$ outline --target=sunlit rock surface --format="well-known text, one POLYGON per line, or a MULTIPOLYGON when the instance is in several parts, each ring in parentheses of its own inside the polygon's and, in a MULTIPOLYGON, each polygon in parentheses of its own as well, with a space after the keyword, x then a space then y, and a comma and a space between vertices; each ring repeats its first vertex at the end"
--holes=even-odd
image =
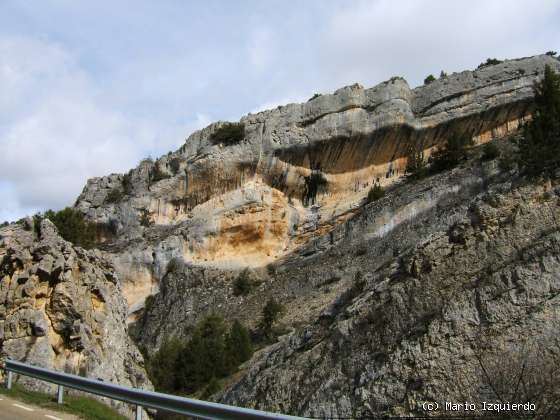
MULTIPOLYGON (((121 385, 151 389, 151 384, 145 372, 143 358, 128 335, 126 324, 127 303, 122 293, 119 279, 111 262, 98 250, 89 251, 75 246, 61 238, 53 224, 48 220, 43 220, 38 227, 30 219, 22 223, 0 228, 0 357, 4 360, 8 358, 51 369, 116 383, 121 385)), ((54 392, 54 385, 20 376, 18 381, 33 389, 54 392)), ((115 406, 127 413, 131 408, 114 401, 115 406)))
POLYGON ((407 157, 412 147, 424 150, 426 158, 454 132, 468 134, 479 144, 514 133, 524 121, 530 119, 533 82, 542 76, 546 63, 560 70, 559 62, 550 56, 536 56, 446 76, 426 86, 411 89, 403 78, 395 78, 368 89, 356 84, 337 90, 334 94, 322 95, 302 104, 291 104, 244 117, 245 139, 234 145, 213 144, 210 137, 223 123, 216 123, 192 134, 180 149, 153 162, 143 162, 129 173, 130 189, 119 203, 106 203, 107 194, 113 189, 122 189, 123 174, 90 179, 75 205, 91 219, 108 227, 100 236, 107 242, 107 250, 115 255, 115 264, 124 281, 123 288, 131 308, 141 306, 146 295, 155 292, 170 260, 176 257, 194 265, 232 269, 248 266, 256 268, 263 267, 293 252, 351 218, 375 182, 388 187, 404 175, 407 157), (149 173, 157 171, 162 179, 151 183, 149 173), (111 230, 118 233, 118 240, 111 240, 111 230))

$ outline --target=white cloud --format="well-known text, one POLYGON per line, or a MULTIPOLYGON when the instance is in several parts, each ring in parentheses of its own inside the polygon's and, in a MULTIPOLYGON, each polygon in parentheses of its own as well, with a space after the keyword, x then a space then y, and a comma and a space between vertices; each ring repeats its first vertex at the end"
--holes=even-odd
POLYGON ((253 3, 172 2, 164 4, 138 0, 133 4, 102 1, 91 3, 48 1, 32 7, 21 2, 0 2, 0 216, 20 217, 35 210, 72 204, 89 176, 126 171, 146 155, 157 156, 178 147, 191 132, 217 119, 236 120, 242 115, 290 103, 306 101, 314 92, 327 93, 357 81, 368 88, 395 75, 405 76, 412 86, 419 84, 427 74, 471 69, 488 57, 504 58, 531 55, 560 47, 560 0, 541 0, 536 8, 534 0, 471 0, 467 1, 405 0, 307 1, 296 7, 285 2, 253 3))
POLYGON ((2 72, 0 91, 7 92, 0 104, 2 112, 2 123, 0 127, 0 178, 4 184, 0 191, 1 214, 17 217, 40 208, 59 208, 72 204, 89 177, 124 171, 136 165, 139 160, 153 151, 163 152, 177 147, 182 143, 186 129, 194 129, 207 122, 209 117, 198 115, 193 123, 161 128, 150 122, 127 117, 107 103, 100 102, 95 85, 67 51, 46 42, 22 38, 2 38, 0 42, 0 68, 2 72))
POLYGON ((559 42, 559 33, 554 23, 555 15, 559 8, 559 1, 549 0, 539 2, 538 8, 532 0, 507 1, 503 0, 474 0, 466 2, 427 0, 405 1, 380 0, 342 3, 332 15, 323 32, 321 51, 321 63, 327 78, 342 85, 358 81, 371 85, 395 75, 405 76, 413 86, 419 84, 428 73, 438 74, 441 69, 449 71, 459 71, 474 67, 488 57, 508 58, 543 53, 559 42))

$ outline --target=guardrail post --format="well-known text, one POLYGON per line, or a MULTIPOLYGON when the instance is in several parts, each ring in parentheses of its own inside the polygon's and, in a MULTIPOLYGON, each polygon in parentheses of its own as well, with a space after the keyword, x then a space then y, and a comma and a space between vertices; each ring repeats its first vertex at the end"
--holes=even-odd
POLYGON ((13 372, 12 371, 8 371, 7 380, 7 389, 11 389, 12 387, 13 372))
POLYGON ((142 406, 138 405, 136 405, 136 415, 135 419, 138 420, 142 420, 142 406))
POLYGON ((58 385, 57 398, 57 403, 59 404, 63 404, 63 399, 64 389, 63 385, 58 385))

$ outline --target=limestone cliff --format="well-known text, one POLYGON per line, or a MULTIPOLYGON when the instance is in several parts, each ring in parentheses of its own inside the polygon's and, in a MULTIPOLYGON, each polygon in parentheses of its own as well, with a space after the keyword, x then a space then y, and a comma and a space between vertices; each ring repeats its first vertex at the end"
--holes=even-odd
POLYGON ((170 260, 177 257, 194 266, 233 269, 248 266, 259 269, 297 251, 314 239, 326 234, 353 217, 374 182, 389 186, 402 177, 410 147, 420 147, 428 156, 432 149, 446 140, 452 131, 464 132, 479 143, 511 134, 531 115, 532 85, 541 76, 546 63, 560 70, 560 63, 550 56, 536 56, 449 75, 426 86, 411 89, 403 78, 395 78, 369 89, 356 85, 345 87, 332 94, 319 96, 303 104, 291 104, 241 118, 245 133, 239 143, 228 145, 211 140, 213 135, 224 123, 215 123, 191 135, 180 149, 153 162, 145 161, 126 175, 115 175, 89 180, 75 207, 105 228, 100 233, 123 280, 123 288, 132 311, 141 307, 146 296, 156 292, 170 260), (111 199, 111 190, 124 194, 117 201, 111 199))
MULTIPOLYGON (((254 357, 243 376, 218 396, 224 402, 321 418, 355 418, 388 415, 457 415, 443 409, 431 413, 421 409, 424 402, 438 402, 443 408, 445 401, 494 401, 492 383, 511 387, 501 400, 506 401, 514 395, 512 391, 520 381, 537 392, 530 398, 542 413, 547 403, 557 410, 553 400, 559 396, 557 377, 560 318, 560 185, 556 183, 531 184, 518 179, 513 182, 509 173, 487 178, 467 202, 453 196, 431 210, 419 213, 409 222, 393 229, 385 238, 371 237, 362 252, 354 252, 350 244, 368 235, 349 234, 336 245, 336 257, 324 252, 306 263, 316 270, 335 261, 349 273, 354 273, 355 282, 309 323, 254 357)), ((433 181, 418 184, 429 188, 433 181)), ((462 175, 467 175, 468 171, 457 170, 462 175)))
MULTIPOLYGON (((128 335, 126 325, 127 307, 118 278, 111 263, 97 250, 88 251, 74 246, 61 238, 50 221, 44 219, 39 226, 34 226, 31 218, 24 224, 12 224, 0 229, 0 357, 14 359, 47 368, 104 380, 127 386, 152 388, 146 375, 143 359, 128 335)), ((53 392, 53 386, 21 376, 17 381, 35 389, 53 392)), ((114 405, 126 412, 129 408, 113 401, 114 405)))

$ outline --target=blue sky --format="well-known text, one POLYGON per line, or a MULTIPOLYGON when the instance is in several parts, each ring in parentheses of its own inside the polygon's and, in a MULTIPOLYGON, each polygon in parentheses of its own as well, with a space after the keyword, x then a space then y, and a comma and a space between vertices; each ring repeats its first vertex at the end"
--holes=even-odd
POLYGON ((191 132, 217 120, 236 120, 245 114, 291 102, 304 101, 316 92, 325 93, 356 82, 369 87, 398 74, 416 87, 428 73, 450 72, 473 68, 488 57, 509 58, 532 55, 552 49, 560 50, 560 0, 529 1, 482 0, 460 1, 414 0, 331 1, 327 0, 273 1, 152 1, 0 0, 0 220, 11 220, 49 208, 60 208, 72 204, 89 177, 126 171, 147 155, 156 157, 178 147, 191 132))

